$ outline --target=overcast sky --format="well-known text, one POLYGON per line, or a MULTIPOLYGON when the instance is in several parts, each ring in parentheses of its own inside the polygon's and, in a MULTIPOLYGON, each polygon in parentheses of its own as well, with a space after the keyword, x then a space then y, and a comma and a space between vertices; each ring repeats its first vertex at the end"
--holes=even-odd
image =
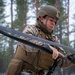
MULTIPOLYGON (((74 21, 73 16, 75 13, 75 0, 70 0, 70 13, 69 17, 70 17, 69 21, 70 27, 70 30, 73 30, 71 28, 74 28, 70 25, 74 23, 75 25, 75 19, 74 21)), ((70 37, 71 35, 70 40, 73 40, 75 37, 74 38, 75 34, 75 33, 70 34, 70 37)))
POLYGON ((75 15, 75 0, 70 0, 70 24, 71 24, 75 21, 72 19, 73 15, 74 13, 75 15))

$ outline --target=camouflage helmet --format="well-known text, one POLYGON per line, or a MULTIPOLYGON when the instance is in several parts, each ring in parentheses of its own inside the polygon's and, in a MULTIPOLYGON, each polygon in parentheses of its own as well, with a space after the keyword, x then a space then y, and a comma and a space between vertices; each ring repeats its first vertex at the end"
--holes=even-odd
POLYGON ((57 21, 59 19, 60 15, 60 13, 58 9, 53 6, 49 5, 44 6, 40 11, 39 9, 38 17, 39 19, 39 16, 43 16, 47 15, 56 19, 57 21))

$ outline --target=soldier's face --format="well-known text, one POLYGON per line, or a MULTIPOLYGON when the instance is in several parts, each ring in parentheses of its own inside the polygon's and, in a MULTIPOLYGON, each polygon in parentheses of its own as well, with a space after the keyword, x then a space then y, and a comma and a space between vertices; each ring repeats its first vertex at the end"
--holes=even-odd
POLYGON ((49 30, 50 29, 53 30, 56 24, 56 20, 53 18, 49 17, 47 21, 44 21, 48 23, 46 24, 45 24, 49 30))
POLYGON ((56 24, 56 19, 49 17, 45 17, 47 18, 42 18, 42 20, 40 21, 42 21, 44 25, 46 25, 47 30, 50 31, 48 30, 53 30, 56 24))

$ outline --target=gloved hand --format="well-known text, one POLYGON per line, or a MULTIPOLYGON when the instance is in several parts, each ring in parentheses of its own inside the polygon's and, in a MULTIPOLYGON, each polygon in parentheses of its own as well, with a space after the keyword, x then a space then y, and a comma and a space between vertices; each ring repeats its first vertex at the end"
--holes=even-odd
POLYGON ((66 57, 69 59, 74 65, 75 63, 75 54, 72 54, 66 57))

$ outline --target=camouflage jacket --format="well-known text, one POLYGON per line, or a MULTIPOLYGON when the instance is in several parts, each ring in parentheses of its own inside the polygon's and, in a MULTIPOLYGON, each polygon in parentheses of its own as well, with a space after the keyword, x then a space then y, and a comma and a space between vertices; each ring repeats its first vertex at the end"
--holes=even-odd
MULTIPOLYGON (((35 66, 36 67, 40 70, 40 69, 49 69, 49 67, 51 66, 54 60, 54 59, 53 60, 51 54, 48 54, 48 53, 41 51, 39 53, 37 49, 31 47, 21 43, 18 44, 25 50, 25 52, 28 54, 28 53, 35 53, 33 54, 34 56, 31 56, 32 54, 31 55, 29 55, 28 60, 27 62, 35 66), (31 62, 31 60, 34 60, 31 62)), ((47 34, 47 33, 43 32, 43 30, 42 30, 40 28, 35 25, 29 25, 25 27, 24 31, 23 31, 23 33, 29 34, 29 35, 33 35, 37 37, 39 37, 44 39, 46 39, 54 42, 58 42, 58 40, 55 38, 55 36, 52 35, 52 33, 51 34, 47 34)), ((43 46, 46 43, 39 42, 35 40, 32 40, 28 38, 21 37, 22 39, 24 39, 24 40, 28 40, 28 41, 32 42, 38 45, 43 46)), ((61 67, 67 67, 67 66, 71 65, 71 62, 70 61, 68 61, 68 59, 67 60, 63 59, 63 61, 59 62, 62 63, 62 66, 61 67), (62 62, 63 62, 63 63, 62 62)), ((61 49, 57 47, 54 47, 57 48, 60 51, 61 49)), ((25 60, 26 61, 26 60, 25 60)), ((60 64, 59 65, 60 65, 60 64)))

